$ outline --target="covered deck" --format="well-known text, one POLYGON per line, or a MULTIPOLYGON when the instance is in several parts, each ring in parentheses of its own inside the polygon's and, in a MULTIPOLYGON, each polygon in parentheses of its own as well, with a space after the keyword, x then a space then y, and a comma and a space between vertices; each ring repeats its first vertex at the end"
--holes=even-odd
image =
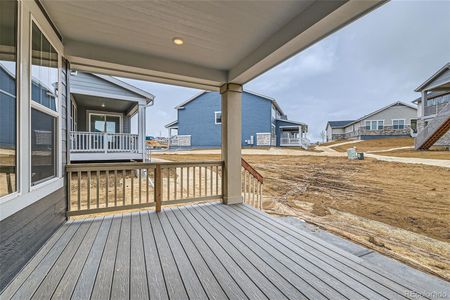
POLYGON ((144 211, 68 221, 55 233, 2 293, 1 299, 90 299, 256 299, 416 299, 427 298, 428 292, 399 278, 394 274, 388 274, 357 257, 311 235, 274 218, 245 204, 227 205, 213 203, 181 207, 166 208, 159 213, 152 211, 144 211))
POLYGON ((145 139, 146 107, 153 105, 154 96, 111 76, 72 71, 69 79, 70 83, 70 101, 71 105, 70 124, 70 161, 83 161, 146 160, 145 139))

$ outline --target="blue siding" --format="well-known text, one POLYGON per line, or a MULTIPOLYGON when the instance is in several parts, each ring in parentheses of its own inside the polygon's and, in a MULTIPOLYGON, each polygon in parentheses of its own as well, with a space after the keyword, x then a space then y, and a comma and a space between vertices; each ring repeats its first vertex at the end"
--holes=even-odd
MULTIPOLYGON (((221 124, 215 124, 215 111, 221 111, 221 97, 219 93, 215 92, 206 92, 184 106, 184 109, 178 109, 178 135, 191 135, 191 143, 192 147, 220 147, 221 143, 221 124)), ((245 142, 253 136, 253 147, 256 145, 256 133, 270 133, 271 129, 271 113, 272 101, 243 91, 242 104, 242 146, 252 146, 245 142)))
POLYGON ((15 148, 16 142, 16 86, 15 79, 10 76, 3 68, 0 68, 0 89, 6 93, 0 92, 0 127, 1 131, 0 136, 0 147, 11 148, 15 148))

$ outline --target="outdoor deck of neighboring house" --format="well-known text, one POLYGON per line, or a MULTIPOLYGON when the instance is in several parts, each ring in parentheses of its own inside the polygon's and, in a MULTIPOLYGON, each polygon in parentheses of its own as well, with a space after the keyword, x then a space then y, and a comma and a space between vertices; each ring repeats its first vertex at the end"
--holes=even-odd
POLYGON ((227 206, 219 203, 212 203, 163 209, 160 213, 145 211, 69 221, 55 233, 3 292, 1 299, 69 299, 127 299, 169 299, 247 299, 345 299, 383 299, 421 298, 428 293, 400 279, 394 274, 388 274, 366 263, 361 259, 307 233, 269 216, 245 204, 227 206))

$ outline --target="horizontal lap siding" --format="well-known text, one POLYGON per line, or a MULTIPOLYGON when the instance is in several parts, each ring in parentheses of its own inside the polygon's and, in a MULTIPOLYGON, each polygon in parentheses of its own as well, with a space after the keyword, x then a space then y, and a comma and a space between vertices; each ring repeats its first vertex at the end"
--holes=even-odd
POLYGON ((0 237, 0 291, 4 288, 47 240, 65 221, 66 201, 66 195, 65 188, 61 188, 40 200, 14 214, 0 222, 0 226, 2 230, 0 237))
MULTIPOLYGON (((221 147, 221 124, 215 124, 215 111, 221 111, 221 95, 216 92, 208 92, 202 94, 193 101, 185 105, 183 109, 178 110, 179 135, 191 135, 191 145, 194 147, 221 147)), ((256 145, 256 133, 267 133, 271 131, 271 101, 267 99, 245 92, 242 95, 242 146, 251 146, 244 141, 249 140, 253 135, 254 145, 256 145)))

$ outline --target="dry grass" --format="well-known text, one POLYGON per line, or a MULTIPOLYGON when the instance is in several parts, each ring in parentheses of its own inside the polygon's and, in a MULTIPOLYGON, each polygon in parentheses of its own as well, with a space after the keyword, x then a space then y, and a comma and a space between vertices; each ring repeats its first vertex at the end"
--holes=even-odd
POLYGON ((350 144, 333 147, 331 148, 340 152, 346 152, 348 148, 355 146, 357 149, 357 151, 376 151, 385 150, 393 148, 401 147, 414 146, 414 139, 409 137, 403 137, 399 138, 387 138, 383 139, 367 140, 359 142, 354 144, 350 144))
MULTIPOLYGON (((270 156, 253 155, 244 157, 265 177, 264 191, 265 195, 264 209, 269 213, 294 215, 366 246, 372 248, 447 279, 450 279, 450 188, 448 183, 450 176, 450 169, 421 165, 416 165, 386 162, 369 159, 362 161, 349 161, 345 158, 304 156, 270 156)), ((164 155, 164 159, 173 160, 193 160, 218 159, 219 155, 164 155)))
POLYGON ((427 159, 437 159, 450 160, 450 151, 439 151, 435 150, 423 151, 419 151, 412 149, 408 150, 397 150, 386 152, 381 153, 385 156, 402 157, 422 158, 427 159))

